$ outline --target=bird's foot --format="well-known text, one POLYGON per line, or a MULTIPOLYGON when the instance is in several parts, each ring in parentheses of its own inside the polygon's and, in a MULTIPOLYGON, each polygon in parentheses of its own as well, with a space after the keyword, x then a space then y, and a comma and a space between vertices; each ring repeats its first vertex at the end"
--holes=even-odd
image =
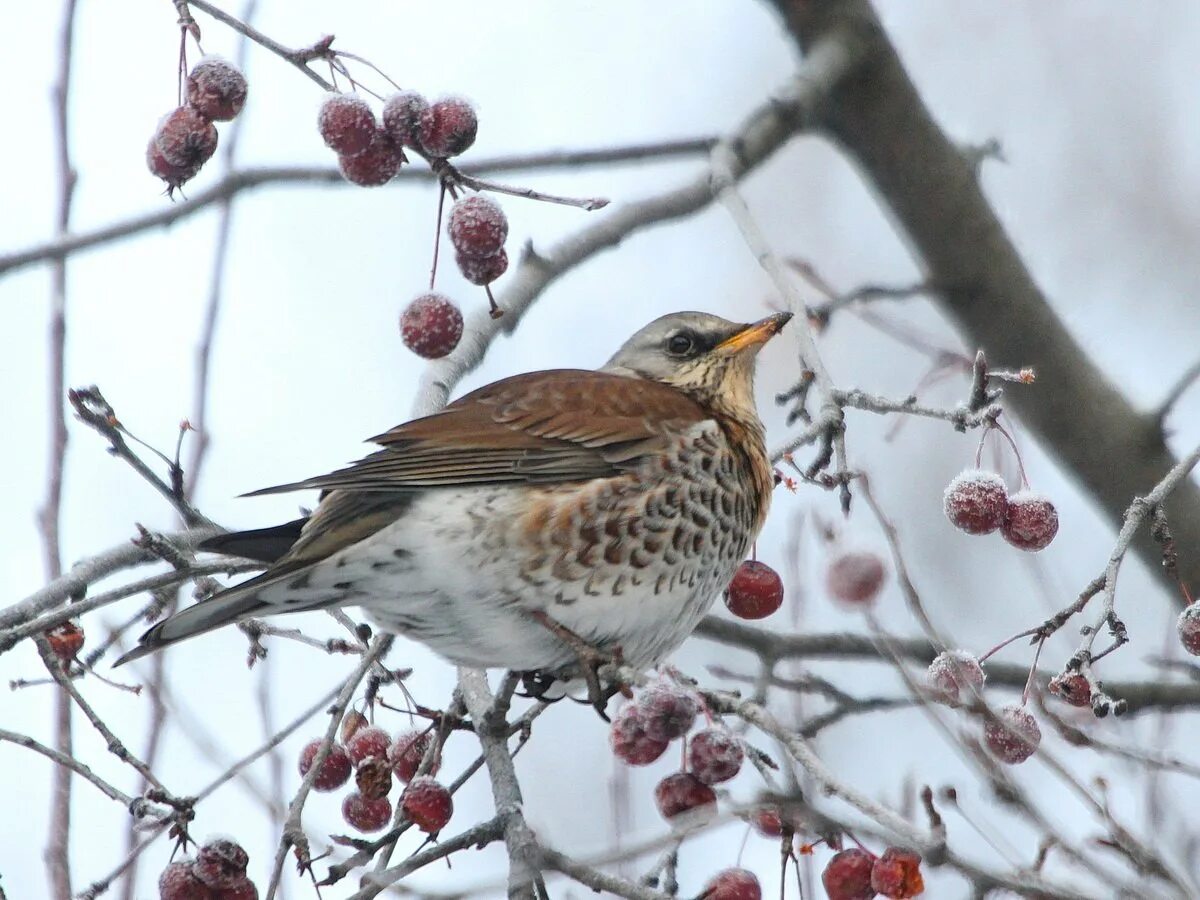
POLYGON ((610 720, 605 710, 609 699, 617 693, 631 696, 629 689, 623 685, 612 685, 606 688, 600 683, 599 670, 606 665, 620 666, 624 660, 619 646, 607 651, 598 649, 570 629, 558 622, 542 611, 530 612, 531 617, 570 647, 576 655, 579 665, 579 674, 587 684, 588 701, 606 723, 610 720))

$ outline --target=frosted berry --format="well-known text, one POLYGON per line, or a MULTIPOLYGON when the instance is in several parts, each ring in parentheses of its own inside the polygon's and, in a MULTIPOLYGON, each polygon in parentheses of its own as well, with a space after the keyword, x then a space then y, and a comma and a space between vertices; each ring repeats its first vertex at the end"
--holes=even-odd
POLYGON ((1181 644, 1188 653, 1195 656, 1200 656, 1200 604, 1194 603, 1184 609, 1177 621, 1177 630, 1181 644))
POLYGON ((637 705, 631 704, 623 707, 613 720, 610 733, 610 741, 614 754, 620 759, 630 765, 638 766, 650 764, 662 756, 669 744, 668 740, 651 737, 646 731, 646 718, 644 712, 637 705))
POLYGON ((448 218, 447 232, 454 247, 461 253, 468 256, 483 257, 494 255, 502 249, 508 234, 508 221, 501 207, 490 197, 477 193, 458 200, 453 206, 448 218))
POLYGON ((219 57, 209 56, 200 60, 187 76, 186 89, 186 102, 207 118, 216 121, 229 121, 236 117, 243 107, 247 96, 247 82, 241 71, 230 62, 219 57))
POLYGON ((636 705, 641 714, 646 734, 655 740, 668 741, 681 737, 689 731, 699 711, 699 704, 692 694, 676 686, 663 684, 650 687, 640 696, 636 705))
POLYGON ((961 702, 969 702, 976 692, 982 691, 986 676, 977 658, 972 654, 964 650, 948 650, 942 652, 932 661, 927 670, 927 678, 931 693, 937 701, 951 705, 961 702))
POLYGON ((860 605, 872 602, 881 590, 886 573, 884 562, 876 553, 864 551, 844 552, 832 560, 826 574, 826 586, 831 596, 844 603, 854 605, 860 605))
MULTIPOLYGON (((343 747, 333 744, 312 785, 315 791, 326 792, 334 790, 346 783, 350 776, 352 767, 350 759, 343 747)), ((299 772, 302 778, 307 775, 318 753, 322 740, 316 739, 311 741, 302 749, 299 761, 299 772)))
POLYGON ((416 776, 406 787, 401 799, 402 808, 409 819, 423 831, 429 834, 436 834, 448 823, 453 813, 453 799, 448 789, 431 776, 416 776))
POLYGON ((402 313, 400 321, 401 336, 405 346, 418 355, 428 359, 444 357, 457 346, 463 331, 463 317, 457 306, 447 297, 439 293, 429 292, 418 296, 402 313))
POLYGON ((704 820, 711 817, 716 812, 716 795, 710 786, 702 782, 690 773, 675 773, 661 780, 655 789, 655 799, 658 810, 665 819, 672 820, 682 816, 687 820, 704 820))
POLYGON ((708 729, 697 734, 691 739, 688 749, 689 770, 700 781, 709 785, 717 784, 733 778, 740 769, 745 755, 740 742, 735 735, 722 729, 708 729))
POLYGON ((169 864, 160 875, 158 884, 160 900, 216 900, 216 895, 202 882, 195 875, 191 861, 177 861, 169 864))
POLYGON ((392 804, 387 797, 371 800, 364 797, 359 792, 353 792, 345 796, 342 806, 343 818, 350 826, 363 833, 370 833, 380 831, 388 825, 392 816, 392 804))
POLYGON ((1007 489, 1002 478, 994 473, 977 470, 966 470, 954 478, 946 488, 943 500, 945 514, 954 526, 968 534, 984 534, 993 532, 1003 526, 1008 503, 1007 489))
MULTIPOLYGON (((427 732, 412 731, 398 736, 389 748, 388 757, 396 776, 403 782, 408 782, 414 777, 431 743, 431 735, 427 732)), ((439 760, 435 758, 427 775, 437 775, 439 760)))
POLYGON ((891 900, 906 900, 917 896, 924 891, 924 883, 920 870, 921 858, 917 853, 889 846, 874 862, 871 873, 871 886, 874 891, 891 900))
POLYGON ((783 822, 780 810, 776 807, 771 806, 757 809, 752 812, 749 817, 750 823, 760 834, 766 837, 781 837, 783 832, 783 822))
POLYGON ((455 257, 456 263, 464 278, 473 284, 483 286, 493 282, 506 272, 509 264, 509 259, 506 251, 502 249, 495 254, 487 257, 473 257, 467 256, 460 252, 456 252, 455 257))
POLYGON ((166 183, 170 193, 180 187, 196 175, 200 169, 200 165, 184 166, 175 166, 168 162, 157 145, 156 140, 152 136, 148 145, 146 159, 148 168, 151 173, 166 183))
POLYGON ((46 631, 45 636, 51 649, 58 658, 65 661, 73 659, 84 646, 85 636, 83 629, 76 621, 67 621, 46 631))
POLYGON ((222 838, 209 841, 199 849, 193 868, 196 877, 211 889, 222 891, 236 884, 245 876, 249 858, 245 850, 237 843, 229 839, 222 838))
POLYGON ((359 730, 351 737, 346 746, 346 751, 352 763, 356 766, 362 763, 365 759, 373 757, 386 759, 391 742, 391 738, 384 729, 376 726, 370 726, 359 730))
POLYGON ((478 120, 473 106, 467 100, 452 97, 438 100, 422 111, 418 120, 417 139, 422 149, 431 157, 446 158, 461 154, 473 144, 477 134, 478 120))
POLYGON ((747 560, 742 562, 736 571, 725 594, 725 602, 728 609, 739 618, 754 620, 764 618, 779 609, 783 601, 783 584, 779 574, 769 566, 756 560, 747 560))
POLYGON ((387 796, 391 789, 393 781, 392 767, 386 756, 369 756, 358 765, 355 775, 355 783, 359 793, 368 800, 372 800, 387 796))
POLYGON ((1030 491, 1022 491, 1009 497, 1006 515, 1001 532, 1007 542, 1023 550, 1037 552, 1048 546, 1056 535, 1059 525, 1057 511, 1051 502, 1043 495, 1030 491))
POLYGON ((375 187, 384 185, 393 179, 400 170, 404 160, 400 147, 383 130, 377 130, 367 148, 353 156, 342 154, 338 156, 339 169, 344 177, 353 184, 365 187, 375 187))
POLYGON ((989 719, 985 725, 984 736, 987 747, 1000 761, 1012 765, 1020 764, 1033 755, 1041 741, 1041 731, 1034 717, 1019 706, 1011 705, 1003 707, 999 710, 995 719, 989 719))
POLYGON ((1091 707, 1092 693, 1091 688, 1086 678, 1079 672, 1062 672, 1050 679, 1047 686, 1050 693, 1072 706, 1081 707, 1091 707))
POLYGON ((759 882, 754 874, 742 868, 730 868, 719 873, 707 883, 700 896, 700 900, 761 900, 762 894, 759 882))
POLYGON ((247 876, 242 876, 242 878, 232 886, 220 891, 216 896, 216 900, 259 900, 259 894, 257 888, 247 876))
POLYGON ((199 167, 211 157, 217 148, 218 134, 213 123, 191 107, 185 106, 176 109, 161 120, 154 136, 154 143, 168 164, 183 168, 199 167))
POLYGON ((822 882, 829 900, 870 900, 877 894, 871 884, 871 877, 875 856, 859 848, 850 848, 839 852, 830 859, 822 873, 822 882))
POLYGON ((353 157, 367 150, 374 139, 377 131, 376 119, 371 108, 363 99, 351 94, 330 93, 323 102, 318 113, 318 130, 327 146, 343 157, 353 157))
POLYGON ((421 116, 429 107, 429 103, 421 94, 411 91, 402 91, 389 98, 383 109, 383 126, 398 144, 416 149, 420 147, 418 140, 418 129, 421 116))

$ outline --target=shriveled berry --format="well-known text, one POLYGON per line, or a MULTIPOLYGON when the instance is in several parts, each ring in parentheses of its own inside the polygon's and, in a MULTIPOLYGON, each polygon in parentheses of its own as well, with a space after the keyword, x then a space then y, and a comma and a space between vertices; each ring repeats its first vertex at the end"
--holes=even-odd
POLYGON ((347 712, 342 721, 340 731, 341 740, 343 744, 348 743, 359 730, 370 726, 370 722, 364 714, 356 710, 351 710, 347 712))
POLYGON ((429 107, 428 101, 419 93, 412 91, 402 91, 389 98, 383 108, 383 125, 396 143, 416 149, 420 147, 418 140, 418 133, 421 116, 429 107))
POLYGON ((478 120, 473 106, 463 98, 451 97, 436 101, 421 112, 418 123, 417 138, 422 149, 431 157, 446 158, 461 154, 473 144, 477 134, 478 120))
POLYGON ((764 618, 779 609, 783 601, 783 583, 777 572, 769 566, 756 560, 747 560, 742 562, 736 571, 724 596, 727 608, 738 618, 754 620, 764 618))
POLYGON ((453 813, 453 799, 448 789, 435 779, 429 776, 417 776, 410 781, 401 798, 402 808, 409 819, 423 831, 429 834, 436 834, 448 823, 453 813))
POLYGON ((216 896, 210 888, 198 879, 193 870, 192 861, 181 860, 170 863, 160 875, 158 884, 160 900, 216 900, 216 896))
POLYGON ((343 157, 353 157, 366 151, 376 137, 377 125, 373 111, 363 99, 351 94, 330 93, 323 102, 318 113, 318 130, 327 146, 343 157))
POLYGON ((1019 706, 1011 705, 1000 708, 995 719, 990 719, 985 723, 984 736, 987 747, 1000 761, 1012 765, 1020 764, 1033 755, 1041 741, 1041 730, 1033 716, 1019 706))
POLYGON ((369 800, 377 799, 388 795, 392 786, 393 778, 391 765, 386 757, 371 756, 364 759, 357 767, 355 775, 355 783, 359 793, 369 800))
MULTIPOLYGON (((398 736, 389 748, 388 757, 396 776, 403 782, 408 782, 414 777, 431 743, 432 738, 429 732, 412 731, 398 736)), ((436 757, 432 762, 428 775, 436 775, 440 767, 440 762, 436 757)))
POLYGON ((376 726, 368 726, 357 731, 346 745, 346 751, 352 763, 357 766, 370 757, 387 759, 391 738, 384 729, 376 726))
POLYGON ((951 705, 962 702, 968 702, 976 692, 981 691, 986 679, 986 675, 975 655, 964 650, 956 649, 942 652, 932 661, 927 670, 927 678, 930 690, 935 700, 951 705))
POLYGON ((924 891, 924 881, 920 870, 921 858, 917 853, 889 846, 874 862, 871 873, 871 885, 874 891, 891 900, 906 900, 917 896, 924 891))
POLYGON ((392 816, 392 803, 386 796, 375 799, 368 799, 356 791, 345 796, 342 806, 343 818, 350 826, 363 833, 378 832, 388 825, 392 816))
POLYGON ((669 744, 668 740, 651 737, 646 731, 646 717, 638 705, 631 704, 623 707, 613 720, 610 733, 610 741, 614 754, 620 759, 630 765, 638 766, 650 764, 662 756, 669 744))
POLYGON ((434 292, 430 292, 418 296, 401 314, 400 327, 403 343, 416 354, 428 359, 439 358, 448 355, 457 345, 463 333, 463 317, 457 306, 447 296, 434 292))
POLYGON ((996 474, 976 469, 963 471, 950 482, 945 491, 943 500, 945 514, 954 526, 968 534, 987 534, 999 529, 1004 523, 1008 502, 1007 488, 1002 478, 996 474))
POLYGON ((473 257, 467 256, 460 252, 456 252, 455 256, 456 264, 466 280, 480 286, 492 283, 507 271, 509 260, 506 250, 501 249, 496 254, 486 257, 473 257))
POLYGON ((234 841, 224 838, 210 840, 200 848, 193 866, 193 870, 197 878, 210 888, 220 892, 234 885, 245 876, 249 858, 245 850, 234 841))
POLYGON ((367 148, 353 156, 339 154, 338 159, 339 169, 344 177, 353 184, 365 187, 375 187, 387 184, 399 172, 404 160, 401 149, 384 131, 378 129, 367 148))
POLYGON ((1200 656, 1200 603, 1193 603, 1183 610, 1177 621, 1177 630, 1181 644, 1188 653, 1195 656, 1200 656))
POLYGON ((173 192, 196 175, 200 168, 199 164, 188 166, 175 166, 168 162, 157 145, 156 141, 153 136, 149 141, 146 157, 147 165, 150 172, 167 184, 169 192, 173 192))
POLYGON ((754 874, 743 868, 731 868, 722 871, 707 883, 700 896, 704 900, 761 900, 762 895, 760 883, 754 874))
POLYGON ((1058 530, 1059 524, 1057 511, 1051 501, 1041 494, 1031 491, 1021 491, 1009 497, 1006 515, 1001 532, 1007 542, 1023 550, 1034 552, 1042 550, 1051 543, 1058 530))
POLYGON ((1081 707, 1091 707, 1092 693, 1091 688, 1085 676, 1078 672, 1064 671, 1051 678, 1047 686, 1050 693, 1072 706, 1081 707))
POLYGON ((680 819, 680 824, 688 824, 706 820, 716 813, 716 795, 710 786, 702 782, 690 773, 675 773, 661 780, 655 789, 655 801, 660 814, 668 820, 680 819))
POLYGON ((674 685, 660 684, 649 688, 641 694, 636 705, 641 714, 646 734, 656 740, 669 741, 681 737, 689 731, 700 709, 698 702, 692 694, 674 685))
POLYGON ((258 890, 248 876, 242 876, 242 878, 232 886, 224 889, 216 895, 215 900, 259 900, 258 890))
POLYGON ((171 112, 160 121, 154 136, 154 143, 168 164, 183 168, 199 167, 211 157, 217 148, 218 134, 213 123, 196 110, 187 106, 182 106, 171 112))
POLYGON ((708 729, 698 733, 691 739, 688 749, 689 771, 702 782, 709 785, 717 784, 733 778, 739 771, 744 758, 744 752, 740 741, 734 734, 722 729, 708 729))
POLYGON ((447 232, 454 247, 461 253, 468 256, 481 257, 491 256, 502 249, 508 234, 508 221, 501 207, 490 197, 477 193, 458 200, 453 206, 448 218, 447 232))
POLYGON ((85 638, 84 631, 77 621, 71 620, 54 627, 44 633, 51 649, 58 658, 65 661, 73 659, 84 646, 85 638))
POLYGON ((826 574, 826 586, 831 596, 844 603, 856 606, 871 603, 881 590, 886 574, 886 568, 882 559, 877 554, 867 551, 853 551, 840 554, 831 561, 826 574))
MULTIPOLYGON (((312 785, 315 791, 326 792, 334 790, 346 783, 350 776, 352 767, 351 761, 344 748, 337 744, 333 744, 312 785)), ((318 753, 322 740, 316 739, 306 744, 301 753, 299 761, 299 772, 302 778, 307 775, 318 753)))
POLYGON ((850 848, 839 852, 830 859, 822 873, 822 882, 829 900, 871 900, 877 894, 871 884, 871 877, 875 856, 859 848, 850 848))
POLYGON ((214 56, 206 56, 198 62, 187 76, 186 89, 187 103, 209 119, 216 121, 229 121, 236 117, 244 106, 247 94, 247 82, 242 72, 228 60, 214 56))

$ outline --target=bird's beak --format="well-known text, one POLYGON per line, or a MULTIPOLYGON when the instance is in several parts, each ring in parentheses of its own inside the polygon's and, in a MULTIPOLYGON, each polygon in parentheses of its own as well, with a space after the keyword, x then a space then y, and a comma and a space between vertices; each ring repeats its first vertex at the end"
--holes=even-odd
POLYGON ((750 349, 756 350, 781 331, 794 315, 790 312, 781 312, 744 327, 733 335, 720 343, 713 349, 723 355, 732 356, 750 349))

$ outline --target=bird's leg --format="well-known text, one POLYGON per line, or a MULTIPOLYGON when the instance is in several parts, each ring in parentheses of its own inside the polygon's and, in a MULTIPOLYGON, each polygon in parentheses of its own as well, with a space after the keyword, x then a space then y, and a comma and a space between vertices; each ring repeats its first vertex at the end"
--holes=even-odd
POLYGON ((620 648, 615 648, 607 653, 596 648, 570 629, 555 620, 543 611, 534 611, 529 613, 530 617, 544 627, 561 640, 574 651, 580 664, 581 674, 587 684, 589 701, 604 721, 610 721, 605 711, 607 702, 616 692, 627 693, 628 689, 620 686, 607 693, 601 685, 598 674, 600 667, 606 664, 619 665, 622 660, 620 648))

